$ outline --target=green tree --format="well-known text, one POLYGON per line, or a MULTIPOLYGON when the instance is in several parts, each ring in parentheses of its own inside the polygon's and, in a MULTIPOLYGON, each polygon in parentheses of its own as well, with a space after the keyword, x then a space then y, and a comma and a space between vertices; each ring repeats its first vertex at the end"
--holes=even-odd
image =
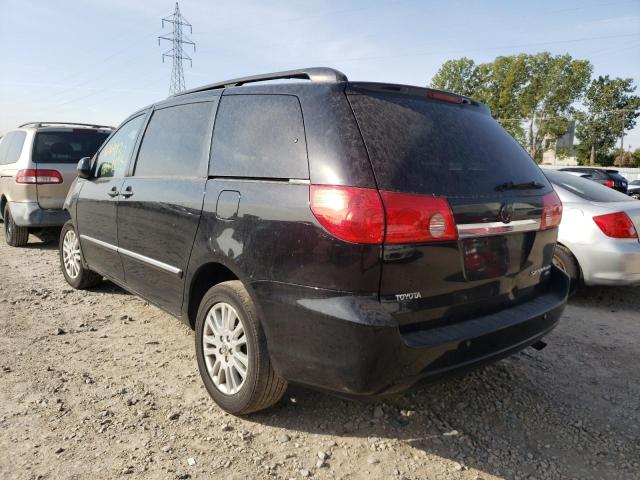
POLYGON ((586 60, 574 60, 569 54, 554 56, 547 52, 534 55, 529 55, 527 59, 527 82, 518 101, 522 116, 527 118, 528 129, 527 134, 527 149, 534 159, 540 151, 544 138, 551 138, 555 139, 567 132, 573 111, 572 106, 583 94, 589 82, 592 69, 590 62, 586 60))
POLYGON ((585 162, 588 157, 589 164, 594 164, 612 148, 624 131, 633 128, 640 113, 640 97, 632 94, 636 89, 632 79, 612 78, 608 76, 600 76, 593 80, 586 91, 583 103, 586 110, 576 114, 579 122, 575 131, 580 142, 578 149, 579 155, 585 162))
POLYGON ((497 57, 492 63, 476 64, 472 59, 464 58, 445 62, 430 82, 433 87, 456 92, 476 99, 488 105, 493 115, 521 144, 527 148, 532 157, 538 156, 545 138, 557 138, 567 131, 569 124, 569 118, 573 112, 572 105, 580 98, 588 84, 592 68, 590 62, 583 60, 575 60, 569 55, 552 56, 548 51, 534 55, 524 54, 497 57), (526 132, 522 125, 527 125, 526 132))
POLYGON ((481 82, 479 76, 480 73, 478 67, 472 59, 464 57, 459 59, 446 61, 432 79, 432 85, 436 88, 460 94, 466 96, 473 96, 476 92, 478 87, 481 82))

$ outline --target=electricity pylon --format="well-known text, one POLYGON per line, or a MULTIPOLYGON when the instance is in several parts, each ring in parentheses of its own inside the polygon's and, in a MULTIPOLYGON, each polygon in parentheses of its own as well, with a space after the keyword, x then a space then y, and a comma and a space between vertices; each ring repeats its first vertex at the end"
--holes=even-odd
POLYGON ((188 60, 192 67, 192 60, 190 56, 183 51, 183 44, 188 44, 193 46, 195 53, 196 44, 183 34, 183 26, 189 27, 192 34, 192 25, 184 18, 180 12, 178 2, 176 2, 173 14, 162 19, 162 29, 168 23, 173 25, 172 33, 157 37, 159 46, 163 40, 172 42, 172 49, 162 54, 163 64, 166 57, 172 58, 172 68, 170 86, 169 91, 171 95, 185 90, 185 86, 183 66, 183 60, 188 60))

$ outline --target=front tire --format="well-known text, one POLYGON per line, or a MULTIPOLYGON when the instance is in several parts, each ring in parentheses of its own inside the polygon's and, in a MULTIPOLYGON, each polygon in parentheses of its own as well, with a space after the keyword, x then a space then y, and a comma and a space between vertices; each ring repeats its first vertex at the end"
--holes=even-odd
POLYGON ((25 246, 28 242, 28 238, 29 234, 28 227, 17 226, 12 218, 8 203, 4 211, 4 226, 6 243, 11 246, 16 247, 25 246))
POLYGON ((63 227, 60 234, 59 253, 61 269, 66 280, 69 285, 76 289, 86 289, 94 286, 102 281, 102 276, 84 267, 81 253, 79 240, 74 227, 70 220, 63 227))
POLYGON ((267 408, 278 402, 287 388, 287 383, 275 373, 272 367, 267 349, 266 338, 256 314, 256 309, 247 291, 239 280, 222 282, 208 290, 200 304, 196 321, 196 356, 201 377, 209 394, 222 409, 234 415, 243 415, 267 408))
POLYGON ((640 193, 632 193, 634 194, 629 195, 633 198, 637 200, 640 200, 640 193))
POLYGON ((570 295, 574 294, 579 286, 580 278, 580 269, 577 261, 569 249, 562 245, 557 244, 555 248, 552 263, 570 277, 570 295))

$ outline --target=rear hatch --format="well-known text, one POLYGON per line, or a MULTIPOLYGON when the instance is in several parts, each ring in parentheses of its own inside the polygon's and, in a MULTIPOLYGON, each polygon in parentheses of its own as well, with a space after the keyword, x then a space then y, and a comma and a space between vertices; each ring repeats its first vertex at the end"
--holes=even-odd
POLYGON ((512 306, 531 298, 546 287, 557 234, 556 220, 546 227, 542 217, 554 203, 558 215, 559 200, 539 168, 514 139, 493 119, 484 105, 452 95, 415 87, 352 83, 347 88, 347 95, 361 130, 383 200, 387 191, 414 195, 417 203, 422 198, 445 198, 449 203, 455 238, 439 241, 384 244, 380 294, 381 301, 387 303, 405 329, 430 327, 464 320, 512 306))
POLYGON ((614 181, 613 188, 621 192, 626 194, 628 189, 628 180, 616 170, 606 170, 607 173, 610 179, 614 181))
POLYGON ((39 182, 36 186, 38 203, 41 208, 52 209, 58 209, 62 208, 66 195, 77 174, 76 168, 79 160, 84 157, 92 157, 99 147, 112 131, 105 129, 73 128, 43 128, 36 133, 33 148, 32 159, 38 171, 48 171, 45 175, 39 174, 40 177, 49 178, 48 184, 39 182))

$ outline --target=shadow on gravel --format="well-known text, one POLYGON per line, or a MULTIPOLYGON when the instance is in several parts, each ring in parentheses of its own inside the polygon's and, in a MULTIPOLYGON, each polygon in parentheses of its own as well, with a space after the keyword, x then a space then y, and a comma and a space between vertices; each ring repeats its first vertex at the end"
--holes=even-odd
POLYGON ((96 286, 91 288, 92 292, 104 293, 131 296, 132 294, 115 284, 110 281, 105 279, 100 283, 96 286))
POLYGON ((29 242, 21 248, 30 249, 53 250, 57 250, 60 233, 60 229, 45 229, 37 232, 30 233, 29 242))
POLYGON ((640 318, 640 286, 636 287, 585 287, 580 290, 569 300, 569 304, 582 307, 605 308, 611 311, 616 311, 627 310, 636 312, 640 318))

